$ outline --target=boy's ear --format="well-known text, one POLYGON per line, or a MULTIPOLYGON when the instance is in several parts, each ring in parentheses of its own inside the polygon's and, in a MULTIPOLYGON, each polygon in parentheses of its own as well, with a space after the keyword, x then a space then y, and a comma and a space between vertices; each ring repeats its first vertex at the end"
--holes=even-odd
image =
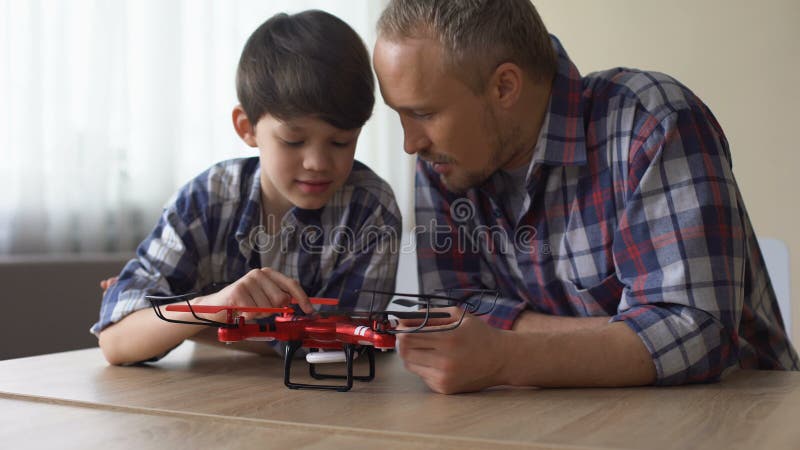
POLYGON ((257 147, 257 143, 255 137, 255 131, 253 126, 247 116, 240 104, 235 106, 232 113, 233 124, 237 133, 244 142, 251 147, 257 147))

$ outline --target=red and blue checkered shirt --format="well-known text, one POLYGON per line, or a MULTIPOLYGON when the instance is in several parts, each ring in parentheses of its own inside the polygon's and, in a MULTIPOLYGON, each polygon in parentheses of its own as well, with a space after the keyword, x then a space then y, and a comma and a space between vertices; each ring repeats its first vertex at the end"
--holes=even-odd
POLYGON ((448 191, 428 163, 418 160, 416 180, 416 237, 421 288, 424 293, 443 288, 487 288, 497 290, 501 297, 486 318, 490 324, 508 330, 522 311, 575 317, 608 316, 611 322, 622 321, 639 335, 654 360, 659 385, 717 380, 732 367, 798 370, 798 357, 785 332, 773 288, 733 173, 728 143, 713 114, 690 90, 664 74, 619 68, 582 77, 557 40, 553 39, 560 58, 548 110, 528 171, 522 174, 524 187, 505 171, 498 171, 483 184, 459 195, 448 191))

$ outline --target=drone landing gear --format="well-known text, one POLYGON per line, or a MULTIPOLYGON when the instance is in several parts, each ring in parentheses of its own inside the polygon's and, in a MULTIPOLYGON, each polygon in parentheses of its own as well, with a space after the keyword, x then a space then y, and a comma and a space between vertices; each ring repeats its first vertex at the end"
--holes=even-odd
POLYGON ((341 379, 346 380, 344 385, 334 385, 294 383, 290 381, 291 366, 294 355, 298 349, 302 347, 302 341, 290 341, 286 343, 285 351, 284 372, 284 382, 287 387, 291 389, 309 389, 332 390, 343 392, 350 390, 354 380, 363 381, 370 381, 374 378, 375 372, 375 364, 374 351, 371 346, 357 346, 353 344, 344 344, 344 348, 346 369, 346 375, 335 375, 318 373, 315 368, 316 364, 309 364, 309 370, 310 374, 313 378, 318 380, 327 379, 341 379), (363 376, 353 376, 353 360, 356 353, 361 354, 366 354, 369 362, 369 375, 363 376))

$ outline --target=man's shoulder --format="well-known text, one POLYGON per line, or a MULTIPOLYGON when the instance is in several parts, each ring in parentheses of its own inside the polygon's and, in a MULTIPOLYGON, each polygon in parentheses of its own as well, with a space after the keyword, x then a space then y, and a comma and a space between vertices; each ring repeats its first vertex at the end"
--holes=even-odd
POLYGON ((590 73, 583 77, 584 97, 595 105, 605 108, 618 107, 626 107, 633 104, 643 111, 661 119, 677 110, 690 109, 697 103, 697 98, 689 89, 673 77, 660 72, 626 68, 615 68, 608 70, 590 73))

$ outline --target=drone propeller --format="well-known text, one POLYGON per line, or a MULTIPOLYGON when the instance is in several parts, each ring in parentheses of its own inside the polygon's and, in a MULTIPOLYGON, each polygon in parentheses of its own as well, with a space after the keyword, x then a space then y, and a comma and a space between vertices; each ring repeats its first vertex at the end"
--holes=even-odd
MULTIPOLYGON (((290 307, 255 307, 212 305, 171 304, 166 306, 166 311, 184 312, 207 313, 213 314, 223 311, 232 310, 240 312, 273 313, 295 313, 294 309, 290 307)), ((311 297, 309 299, 310 303, 320 305, 337 305, 340 300, 333 298, 325 298, 311 297)), ((290 304, 298 304, 297 300, 293 298, 290 304)))
POLYGON ((239 312, 274 313, 293 313, 294 309, 290 307, 246 307, 232 306, 210 305, 171 304, 166 306, 166 311, 183 312, 208 313, 212 314, 230 310, 239 312))
POLYGON ((392 311, 388 310, 378 311, 371 311, 337 310, 321 310, 316 313, 321 317, 340 316, 345 316, 353 318, 367 318, 379 316, 387 316, 392 315, 401 319, 416 319, 435 318, 448 318, 452 316, 448 313, 444 312, 431 312, 427 313, 422 311, 392 311))
POLYGON ((456 300, 435 299, 427 300, 416 300, 405 298, 397 298, 393 300, 392 299, 392 303, 405 307, 422 306, 439 307, 443 307, 452 306, 456 304, 456 300))
MULTIPOLYGON (((310 303, 320 305, 338 305, 340 299, 334 298, 309 297, 310 303)), ((291 301, 292 304, 298 304, 297 300, 293 298, 291 301)))

